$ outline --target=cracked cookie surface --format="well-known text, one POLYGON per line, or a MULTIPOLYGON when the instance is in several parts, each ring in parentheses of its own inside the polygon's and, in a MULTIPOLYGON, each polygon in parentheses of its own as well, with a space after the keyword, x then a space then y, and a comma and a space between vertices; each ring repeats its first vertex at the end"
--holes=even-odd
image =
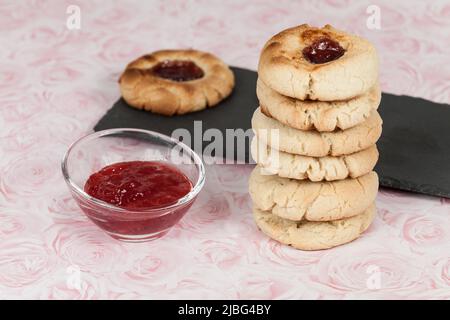
POLYGON ((328 181, 340 180, 348 178, 355 178, 371 172, 375 166, 378 159, 379 155, 376 145, 355 153, 335 157, 331 156, 321 157, 312 157, 292 154, 272 149, 254 137, 251 143, 251 154, 256 163, 272 174, 282 177, 300 180, 321 181, 325 180, 328 181))
POLYGON ((308 220, 309 221, 324 221, 335 220, 350 217, 358 214, 367 208, 370 204, 374 202, 378 191, 378 175, 373 171, 358 178, 341 180, 329 182, 313 182, 306 180, 297 180, 279 177, 279 176, 266 174, 263 168, 257 166, 251 173, 249 181, 249 192, 255 207, 268 212, 285 219, 296 221, 308 220))
POLYGON ((337 156, 354 153, 365 149, 375 144, 381 135, 382 127, 382 121, 377 111, 373 111, 371 115, 363 122, 351 128, 344 130, 337 130, 330 132, 304 131, 287 126, 278 121, 264 115, 259 108, 255 110, 252 120, 252 129, 259 140, 272 148, 289 153, 315 157, 333 156, 337 156))
MULTIPOLYGON (((212 54, 195 50, 161 50, 141 57, 130 63, 120 77, 119 81, 122 97, 131 107, 169 116, 197 111, 214 106, 231 94, 234 86, 234 75, 230 68, 218 58, 212 54), (163 63, 173 61, 195 63, 197 76, 185 80, 174 80, 162 77, 154 72, 154 68, 163 63)), ((170 76, 170 72, 166 73, 170 76)))
POLYGON ((302 100, 310 99, 323 101, 346 100, 363 94, 373 88, 377 81, 378 75, 378 59, 375 47, 367 40, 335 29, 329 25, 319 28, 312 27, 306 24, 287 29, 273 36, 265 45, 261 53, 258 68, 259 77, 272 89, 283 95, 302 100), (345 51, 343 55, 336 59, 328 62, 316 64, 310 62, 302 55, 301 51, 319 39, 324 37, 338 42, 345 51))
POLYGON ((309 130, 314 129, 318 131, 327 132, 333 131, 336 129, 347 129, 361 123, 367 119, 374 110, 377 110, 381 99, 381 91, 378 83, 366 93, 353 99, 337 101, 314 101, 310 100, 306 101, 296 99, 281 95, 269 87, 259 78, 257 82, 257 94, 260 104, 262 113, 269 117, 273 118, 288 126, 302 130, 309 130))
POLYGON ((327 249, 353 241, 361 235, 371 224, 376 214, 376 209, 375 204, 371 204, 367 209, 352 217, 339 220, 324 222, 317 222, 305 221, 297 222, 283 219, 272 214, 261 210, 255 207, 253 209, 254 220, 261 231, 274 240, 301 250, 316 250, 327 249))

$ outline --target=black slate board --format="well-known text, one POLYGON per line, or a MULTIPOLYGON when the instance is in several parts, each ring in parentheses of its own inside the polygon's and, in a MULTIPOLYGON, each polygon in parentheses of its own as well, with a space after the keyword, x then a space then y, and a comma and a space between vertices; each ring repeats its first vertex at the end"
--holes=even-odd
MULTIPOLYGON (((382 100, 379 111, 383 119, 383 133, 378 143, 380 158, 375 170, 380 175, 380 185, 387 187, 430 195, 450 198, 450 106, 431 102, 423 99, 406 96, 399 96, 383 93, 382 100)), ((236 79, 236 85, 233 94, 218 106, 207 110, 176 117, 166 117, 128 107, 124 101, 120 98, 95 127, 95 131, 112 128, 140 128, 160 132, 170 136, 175 129, 186 128, 197 142, 200 138, 194 134, 194 121, 202 120, 202 132, 211 129, 217 129, 224 133, 226 129, 235 129, 240 128, 247 131, 251 126, 251 119, 253 112, 258 106, 258 101, 255 93, 257 73, 253 71, 233 67, 236 79)), ((234 160, 249 162, 249 142, 247 140, 245 154, 234 157, 234 160)), ((232 155, 236 155, 237 142, 235 143, 232 155)), ((203 141, 203 150, 211 141, 203 141)), ((224 145, 225 154, 227 149, 224 145)))
POLYGON ((434 103, 424 99, 407 96, 400 96, 383 93, 382 100, 379 110, 380 114, 383 119, 383 133, 377 145, 380 153, 380 159, 375 169, 380 177, 380 185, 393 188, 436 196, 450 198, 450 105, 434 103))

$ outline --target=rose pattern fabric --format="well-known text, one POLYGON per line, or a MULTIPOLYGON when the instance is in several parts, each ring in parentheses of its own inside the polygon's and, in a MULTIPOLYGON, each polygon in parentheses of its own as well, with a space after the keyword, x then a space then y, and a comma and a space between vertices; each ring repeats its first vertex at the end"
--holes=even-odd
POLYGON ((319 25, 327 23, 359 34, 373 41, 381 54, 380 80, 384 91, 421 97, 443 103, 450 103, 450 3, 446 1, 377 1, 381 14, 381 30, 371 30, 366 27, 368 1, 327 0, 323 1, 244 1, 136 1, 25 0, 0 2, 0 258, 0 298, 77 299, 214 299, 304 299, 393 298, 450 299, 450 200, 381 189, 377 199, 378 215, 367 233, 355 242, 328 251, 300 252, 272 241, 259 232, 252 221, 251 202, 247 193, 247 179, 252 165, 212 165, 207 167, 207 183, 198 200, 183 220, 164 239, 144 244, 126 244, 111 239, 84 217, 67 190, 59 169, 60 159, 71 142, 90 131, 98 120, 119 97, 117 78, 126 63, 140 55, 157 49, 191 47, 213 52, 232 65, 256 70, 260 48, 270 36, 284 28, 304 22, 319 25), (68 5, 78 5, 81 10, 81 30, 66 29, 68 5), (369 285, 372 276, 377 278, 376 287, 369 285))

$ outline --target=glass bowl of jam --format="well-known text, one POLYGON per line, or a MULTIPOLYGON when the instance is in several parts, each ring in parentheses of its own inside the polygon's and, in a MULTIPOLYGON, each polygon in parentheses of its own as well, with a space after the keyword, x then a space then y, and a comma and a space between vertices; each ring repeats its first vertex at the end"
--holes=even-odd
POLYGON ((62 165, 63 176, 74 198, 87 217, 113 238, 130 242, 142 242, 162 237, 181 219, 193 204, 205 181, 205 171, 201 158, 191 149, 180 141, 152 131, 122 128, 105 130, 90 134, 73 143, 63 158, 62 165))

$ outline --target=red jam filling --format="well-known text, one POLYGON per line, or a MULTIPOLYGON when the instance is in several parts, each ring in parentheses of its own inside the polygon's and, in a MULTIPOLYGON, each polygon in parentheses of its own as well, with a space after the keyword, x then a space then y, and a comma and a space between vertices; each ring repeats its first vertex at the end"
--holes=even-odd
POLYGON ((341 57, 345 53, 345 49, 341 47, 339 43, 336 41, 326 37, 321 37, 313 42, 310 46, 306 47, 302 50, 303 56, 310 62, 314 64, 320 64, 332 61, 337 59, 341 57))
POLYGON ((166 206, 172 204, 190 192, 192 188, 192 184, 188 178, 175 167, 160 162, 146 161, 132 161, 112 164, 91 175, 87 181, 84 188, 85 192, 93 197, 104 201, 112 205, 127 209, 148 209, 166 206))
POLYGON ((120 215, 114 210, 80 200, 80 206, 86 214, 93 222, 106 231, 114 238, 129 240, 135 236, 139 239, 153 239, 163 235, 182 218, 192 205, 195 199, 175 207, 169 207, 191 191, 192 183, 183 173, 173 166, 161 162, 143 161, 133 161, 112 164, 91 175, 84 186, 84 190, 91 196, 104 201, 112 205, 132 211, 130 215, 124 214, 120 215), (156 209, 160 210, 153 212, 147 212, 143 209, 156 209))
POLYGON ((203 77, 204 73, 202 69, 195 64, 194 62, 186 60, 167 60, 157 64, 151 69, 152 73, 159 77, 170 80, 180 82, 195 80, 203 77))

